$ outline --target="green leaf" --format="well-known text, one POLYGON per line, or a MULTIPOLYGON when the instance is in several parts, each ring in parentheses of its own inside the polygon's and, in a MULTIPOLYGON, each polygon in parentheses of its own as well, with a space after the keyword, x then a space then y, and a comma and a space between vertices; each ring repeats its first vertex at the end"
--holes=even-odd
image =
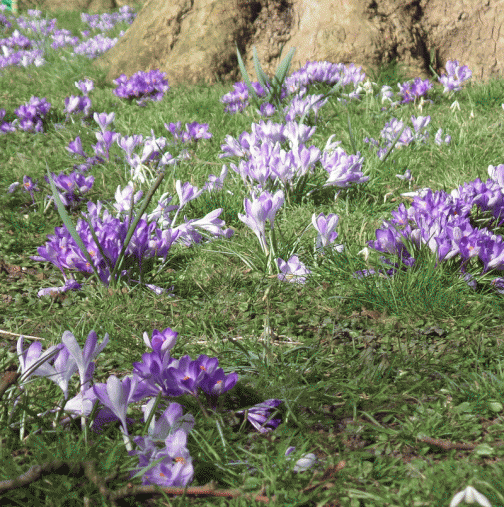
POLYGON ((260 64, 255 46, 253 48, 253 57, 254 65, 256 72, 258 80, 263 87, 265 88, 269 88, 270 84, 268 78, 262 69, 260 64))
POLYGON ((493 400, 488 402, 488 408, 493 412, 497 412, 495 413, 501 412, 504 408, 503 404, 497 401, 493 400))
POLYGON ((488 444, 486 442, 475 447, 474 452, 476 455, 481 456, 490 456, 494 454, 494 449, 488 444))
POLYGON ((259 102, 259 98, 256 93, 252 85, 240 53, 238 47, 235 42, 237 49, 237 55, 239 67, 249 92, 249 96, 257 106, 259 102))
MULTIPOLYGON (((237 45, 237 55, 239 67, 249 92, 249 97, 256 107, 259 108, 260 104, 269 102, 273 99, 277 106, 279 106, 282 87, 286 75, 290 67, 290 64, 296 48, 291 48, 288 55, 280 64, 275 74, 272 85, 261 67, 255 46, 253 48, 253 57, 257 78, 262 87, 269 90, 267 96, 261 101, 252 85, 237 45)), ((281 55, 283 49, 283 45, 280 54, 281 55)))

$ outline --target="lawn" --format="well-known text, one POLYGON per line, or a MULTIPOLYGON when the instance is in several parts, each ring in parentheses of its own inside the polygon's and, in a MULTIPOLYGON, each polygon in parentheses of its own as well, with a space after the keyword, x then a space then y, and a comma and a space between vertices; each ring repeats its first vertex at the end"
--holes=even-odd
POLYGON ((91 62, 134 20, 123 7, 121 22, 87 17, 78 12, 19 12, 19 25, 7 10, 0 17, 0 142, 0 504, 63 506, 139 505, 322 506, 449 506, 456 494, 471 485, 487 499, 481 505, 504 506, 503 303, 501 211, 504 207, 504 80, 479 83, 466 75, 451 91, 434 74, 427 80, 408 81, 395 61, 368 77, 356 67, 313 63, 336 73, 334 82, 307 80, 308 69, 289 69, 283 99, 258 109, 244 84, 226 82, 167 87, 159 73, 151 74, 151 83, 109 85, 91 62), (69 30, 54 40, 41 27, 44 20, 56 20, 55 30, 69 30), (31 52, 24 67, 15 53, 43 49, 43 62, 31 52), (305 96, 296 96, 295 75, 305 83, 305 96), (83 246, 71 235, 74 226, 83 246))

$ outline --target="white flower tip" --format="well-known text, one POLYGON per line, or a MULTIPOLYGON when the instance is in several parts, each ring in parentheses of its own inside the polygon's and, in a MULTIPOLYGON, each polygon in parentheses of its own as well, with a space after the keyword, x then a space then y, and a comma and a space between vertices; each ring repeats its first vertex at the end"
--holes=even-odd
POLYGON ((148 348, 152 348, 149 336, 148 336, 147 332, 144 332, 143 335, 143 339, 148 348))
POLYGON ((463 501, 466 503, 476 503, 484 507, 493 507, 490 503, 487 498, 470 485, 465 490, 458 492, 453 498, 451 502, 449 507, 456 507, 459 503, 463 501))

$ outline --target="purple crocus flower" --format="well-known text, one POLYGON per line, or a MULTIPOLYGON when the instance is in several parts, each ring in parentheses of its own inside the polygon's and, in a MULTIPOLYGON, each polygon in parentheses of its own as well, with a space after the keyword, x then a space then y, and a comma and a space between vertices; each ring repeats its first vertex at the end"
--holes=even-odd
POLYGON ((67 149, 70 153, 73 153, 79 155, 83 157, 87 157, 87 156, 83 150, 81 140, 79 136, 77 136, 74 141, 71 141, 68 146, 67 149))
POLYGON ((119 139, 119 134, 106 130, 100 132, 95 132, 95 135, 98 141, 97 145, 91 145, 97 156, 105 156, 106 159, 109 160, 109 152, 111 145, 119 139))
POLYGON ((140 381, 135 398, 135 402, 138 395, 141 399, 146 396, 156 396, 161 390, 165 396, 180 396, 184 392, 176 383, 171 376, 170 371, 178 367, 179 361, 171 357, 168 350, 162 357, 157 351, 149 353, 142 354, 142 362, 133 362, 133 374, 137 376, 140 381))
POLYGON ((32 178, 26 175, 23 178, 23 190, 30 193, 33 197, 33 192, 39 190, 36 183, 33 182, 32 178))
POLYGON ((160 391, 167 397, 176 397, 184 394, 187 390, 178 385, 177 381, 171 371, 176 371, 180 361, 170 357, 169 353, 165 354, 161 359, 157 352, 147 353, 142 355, 142 362, 136 362, 132 364, 134 368, 133 373, 140 380, 134 400, 134 402, 147 396, 157 396, 160 391))
POLYGON ((92 104, 91 100, 87 97, 74 96, 72 95, 65 98, 65 105, 64 112, 67 113, 67 121, 69 118, 70 114, 81 112, 86 116, 88 115, 92 104))
MULTIPOLYGON (((269 399, 248 409, 248 413, 247 417, 249 422, 253 425, 256 430, 262 433, 265 433, 274 429, 280 424, 281 420, 280 418, 270 419, 272 410, 277 407, 282 403, 282 400, 276 399, 269 399)), ((244 414, 246 410, 235 411, 238 414, 244 414)))
POLYGON ((175 345, 177 339, 178 333, 168 327, 161 331, 154 329, 151 336, 151 340, 150 341, 146 332, 143 333, 143 337, 145 344, 155 352, 162 356, 170 351, 175 345))
POLYGON ((177 368, 172 368, 167 372, 173 381, 174 385, 178 385, 181 390, 194 396, 198 396, 198 390, 203 379, 214 373, 218 366, 218 358, 210 358, 205 355, 201 355, 195 360, 191 360, 190 356, 186 355, 180 359, 177 368))
POLYGON ((450 91, 456 92, 462 89, 460 85, 466 80, 468 80, 472 75, 472 71, 466 66, 460 67, 457 60, 453 61, 449 60, 446 64, 447 75, 444 75, 438 78, 440 82, 444 87, 443 93, 452 92, 450 91))
MULTIPOLYGON (((151 463, 161 458, 164 458, 161 462, 156 464, 143 474, 142 481, 143 485, 155 484, 164 487, 184 487, 192 481, 194 473, 191 457, 187 448, 187 434, 184 430, 180 429, 165 439, 166 448, 161 450, 156 447, 151 445, 143 451, 130 451, 129 455, 139 455, 139 469, 147 467, 151 463)), ((131 476, 135 475, 135 471, 131 471, 131 476)))
POLYGON ((484 270, 485 272, 492 269, 503 270, 504 268, 504 241, 502 236, 492 236, 482 240, 481 249, 479 253, 479 256, 484 265, 484 270))
POLYGON ((226 376, 222 368, 218 368, 215 372, 205 375, 200 383, 200 387, 205 394, 208 402, 212 407, 216 406, 218 397, 233 388, 238 380, 238 374, 234 372, 226 376))
POLYGON ((196 140, 201 139, 210 139, 212 136, 212 134, 208 132, 209 124, 200 124, 197 122, 192 123, 186 124, 186 129, 189 133, 192 138, 196 140))

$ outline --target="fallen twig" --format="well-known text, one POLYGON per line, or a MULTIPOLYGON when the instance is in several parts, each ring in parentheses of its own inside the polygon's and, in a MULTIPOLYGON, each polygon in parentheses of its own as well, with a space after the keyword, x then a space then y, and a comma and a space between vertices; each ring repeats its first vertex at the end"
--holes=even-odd
MULTIPOLYGON (((453 450, 451 449, 460 450, 474 450, 481 443, 459 443, 427 437, 419 438, 419 441, 438 447, 444 450, 453 450)), ((499 447, 504 445, 502 442, 498 442, 491 445, 495 447, 499 447)))
MULTIPOLYGON (((130 483, 123 487, 114 491, 107 488, 105 484, 117 477, 117 470, 103 478, 97 472, 95 468, 95 461, 71 462, 56 460, 50 463, 32 466, 28 471, 14 479, 0 481, 0 493, 24 487, 40 479, 45 475, 56 474, 77 477, 86 476, 97 488, 104 498, 116 507, 118 501, 125 498, 143 495, 157 495, 162 492, 168 495, 181 495, 197 497, 204 497, 209 496, 214 497, 233 498, 242 497, 249 501, 254 501, 267 504, 275 500, 275 496, 268 498, 262 489, 258 494, 245 494, 239 489, 216 489, 214 481, 200 487, 164 487, 152 485, 135 486, 130 483)), ((318 482, 312 485, 314 479, 302 492, 309 492, 323 485, 327 489, 333 485, 327 482, 338 472, 343 469, 346 463, 342 461, 335 466, 328 467, 318 482)), ((86 498, 86 503, 89 504, 89 498, 86 498)), ((316 473, 313 478, 317 477, 316 473)))
POLYGON ((46 340, 43 338, 22 334, 14 333, 3 330, 0 329, 0 334, 2 334, 19 337, 23 336, 24 338, 40 340, 46 340))
POLYGON ((242 496, 250 501, 253 497, 256 502, 269 503, 270 499, 262 495, 244 495, 240 489, 215 489, 215 484, 211 483, 200 487, 163 487, 151 485, 145 486, 135 486, 130 483, 126 486, 115 491, 109 490, 105 483, 117 477, 117 471, 102 479, 96 470, 94 461, 76 462, 69 462, 56 460, 50 463, 32 466, 28 471, 14 479, 0 481, 0 493, 25 487, 46 475, 55 474, 77 477, 84 475, 95 485, 100 492, 113 506, 117 506, 117 501, 129 497, 149 494, 153 495, 160 494, 160 491, 170 495, 205 496, 234 498, 242 496))

